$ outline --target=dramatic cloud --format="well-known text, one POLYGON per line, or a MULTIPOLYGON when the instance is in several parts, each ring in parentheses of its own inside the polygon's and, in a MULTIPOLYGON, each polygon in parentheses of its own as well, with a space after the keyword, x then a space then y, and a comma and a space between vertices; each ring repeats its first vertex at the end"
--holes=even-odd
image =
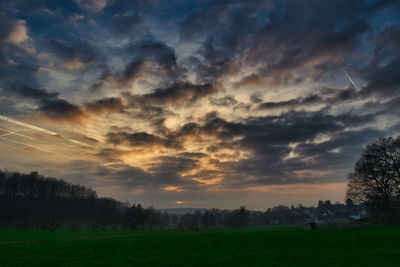
POLYGON ((106 112, 123 112, 123 107, 122 100, 119 98, 104 98, 88 103, 85 104, 86 108, 89 112, 92 112, 99 115, 106 112))
POLYGON ((173 148, 179 148, 180 144, 173 140, 168 140, 149 133, 143 132, 134 133, 130 134, 126 132, 122 132, 114 133, 116 132, 111 132, 107 134, 108 142, 116 145, 120 144, 124 144, 133 147, 146 147, 161 146, 173 148))
POLYGON ((72 104, 65 100, 61 99, 57 99, 53 100, 47 100, 43 101, 43 105, 40 106, 37 110, 45 117, 55 121, 76 123, 80 124, 84 122, 88 117, 79 106, 72 104))
POLYGON ((172 85, 166 88, 158 88, 153 92, 148 94, 140 95, 132 95, 128 93, 123 94, 128 98, 130 107, 140 107, 145 111, 151 106, 161 106, 165 105, 178 106, 187 106, 193 104, 197 101, 210 95, 217 92, 217 88, 216 88, 210 84, 194 84, 187 82, 181 82, 172 85))
POLYGON ((45 130, 40 132, 4 120, 0 120, 1 144, 7 156, 2 159, 0 167, 24 171, 37 170, 43 173, 94 187, 100 194, 161 207, 173 207, 178 199, 197 207, 235 208, 239 205, 262 209, 272 206, 278 194, 283 204, 313 204, 326 193, 335 201, 343 201, 346 178, 363 147, 380 136, 400 134, 399 118, 400 112, 400 39, 399 2, 394 0, 307 0, 238 1, 234 0, 175 1, 143 0, 70 0, 61 2, 43 1, 4 0, 0 6, 0 115, 45 130), (46 131, 58 134, 46 136, 46 131))
POLYGON ((16 88, 18 89, 16 90, 20 96, 28 98, 36 99, 40 100, 44 100, 58 98, 59 94, 60 93, 54 92, 48 92, 47 90, 43 89, 34 88, 28 87, 24 87, 20 88, 16 88))
POLYGON ((209 84, 197 85, 192 84, 187 82, 185 83, 179 83, 167 88, 163 89, 156 89, 154 93, 143 95, 143 98, 153 103, 168 103, 172 104, 185 103, 190 104, 201 98, 202 98, 215 92, 216 88, 209 84))
POLYGON ((400 78, 397 71, 400 66, 400 55, 392 61, 385 65, 377 69, 372 72, 369 78, 369 82, 367 86, 363 92, 368 94, 369 93, 374 93, 380 95, 388 95, 390 96, 397 93, 400 85, 400 78))

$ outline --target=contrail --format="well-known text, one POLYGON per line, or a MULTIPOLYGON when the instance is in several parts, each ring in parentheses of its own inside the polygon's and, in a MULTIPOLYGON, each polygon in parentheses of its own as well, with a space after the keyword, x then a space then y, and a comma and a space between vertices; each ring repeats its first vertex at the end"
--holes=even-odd
POLYGON ((53 154, 57 154, 65 157, 69 157, 68 156, 64 155, 54 152, 51 151, 43 148, 40 148, 40 147, 29 144, 28 144, 11 139, 8 139, 10 138, 0 136, 0 138, 4 139, 11 142, 26 146, 34 148, 34 149, 41 150, 41 151, 53 154))
POLYGON ((355 83, 348 74, 345 70, 346 69, 342 68, 343 71, 353 85, 357 90, 361 91, 361 90, 355 83))
POLYGON ((16 130, 14 131, 10 132, 12 131, 7 131, 7 133, 5 134, 0 135, 0 137, 8 136, 9 135, 15 134, 20 130, 16 130))
MULTIPOLYGON (((65 140, 82 146, 93 148, 95 149, 95 147, 90 145, 71 138, 66 137, 60 134, 32 125, 19 121, 18 121, 2 115, 0 115, 0 120, 1 120, 27 128, 43 133, 54 136, 57 135, 61 137, 65 140)), ((9 133, 4 136, 12 134, 11 133, 9 133)), ((18 132, 16 131, 12 133, 14 133, 18 132)))
POLYGON ((62 136, 62 137, 71 142, 79 145, 91 148, 96 150, 97 149, 93 146, 83 142, 78 141, 74 139, 69 138, 62 136))
POLYGON ((34 139, 31 137, 17 132, 20 132, 20 130, 14 131, 13 132, 8 130, 1 127, 0 126, 0 130, 9 133, 1 136, 11 135, 11 134, 19 136, 30 139, 34 139))
POLYGON ((1 115, 0 116, 0 120, 1 120, 14 124, 27 128, 40 132, 50 135, 59 135, 56 133, 39 127, 37 127, 23 122, 17 121, 8 117, 1 115))
MULTIPOLYGON (((62 154, 50 151, 46 149, 41 148, 37 146, 31 145, 21 142, 16 141, 5 137, 2 137, 0 136, 1 139, 4 139, 11 142, 22 145, 24 146, 33 148, 41 151, 46 152, 50 154, 56 154, 56 155, 70 159, 72 159, 72 157, 67 156, 64 154, 62 154)), ((44 154, 39 154, 39 155, 48 159, 52 161, 56 162, 58 161, 54 160, 54 157, 49 157, 42 155, 44 154)), ((9 143, 8 145, 10 145, 9 143)), ((18 146, 17 147, 18 149, 18 146)))

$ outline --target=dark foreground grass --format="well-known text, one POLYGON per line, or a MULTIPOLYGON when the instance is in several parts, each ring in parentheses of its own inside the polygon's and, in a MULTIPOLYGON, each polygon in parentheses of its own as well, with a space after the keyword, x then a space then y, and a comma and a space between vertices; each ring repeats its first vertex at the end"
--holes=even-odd
POLYGON ((20 232, 9 230, 0 230, 0 266, 400 266, 400 224, 372 225, 355 228, 306 230, 290 227, 264 228, 224 229, 199 232, 171 230, 143 231, 114 231, 100 232, 97 239, 91 231, 81 231, 73 233, 66 231, 60 231, 52 233, 36 231, 20 232))

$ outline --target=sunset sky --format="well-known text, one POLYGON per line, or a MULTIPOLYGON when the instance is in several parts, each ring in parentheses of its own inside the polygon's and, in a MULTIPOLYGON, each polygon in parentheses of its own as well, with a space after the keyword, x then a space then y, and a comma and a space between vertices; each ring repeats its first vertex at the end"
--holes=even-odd
POLYGON ((65 1, 49 0, 5 0, 0 3, 0 167, 11 171, 36 172, 94 188, 101 195, 159 208, 177 207, 234 208, 244 205, 250 209, 261 210, 280 204, 289 205, 294 204, 315 205, 318 199, 344 202, 347 177, 364 146, 382 136, 399 135, 400 128, 400 0, 249 0, 245 1, 191 0, 86 0, 65 1))

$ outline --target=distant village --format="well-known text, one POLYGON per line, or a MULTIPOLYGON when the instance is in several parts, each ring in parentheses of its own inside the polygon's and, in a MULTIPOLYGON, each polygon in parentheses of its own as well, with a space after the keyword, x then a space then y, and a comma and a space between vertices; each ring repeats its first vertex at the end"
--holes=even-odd
MULTIPOLYGON (((353 204, 352 200, 348 200, 345 204, 337 203, 333 204, 328 200, 325 201, 319 200, 317 207, 304 207, 301 205, 294 207, 293 205, 289 208, 285 206, 279 206, 269 209, 264 213, 268 224, 292 224, 312 222, 319 224, 330 224, 343 223, 358 220, 367 216, 367 212, 365 208, 353 204)), ((258 212, 250 213, 250 216, 258 217, 258 212)))
MULTIPOLYGON (((316 207, 305 207, 300 204, 296 206, 292 205, 291 207, 281 205, 276 207, 270 208, 265 211, 247 211, 247 221, 248 225, 273 225, 296 224, 306 224, 311 223, 332 225, 354 221, 367 217, 367 210, 360 206, 353 204, 352 200, 347 200, 345 204, 339 203, 332 204, 330 200, 323 201, 321 199, 316 207)), ((177 221, 181 222, 185 222, 185 217, 190 217, 194 216, 203 217, 205 215, 213 218, 213 221, 218 221, 218 218, 225 218, 233 211, 213 209, 203 209, 183 208, 181 209, 166 209, 160 210, 164 213, 166 213, 172 216, 178 216, 177 221)))

